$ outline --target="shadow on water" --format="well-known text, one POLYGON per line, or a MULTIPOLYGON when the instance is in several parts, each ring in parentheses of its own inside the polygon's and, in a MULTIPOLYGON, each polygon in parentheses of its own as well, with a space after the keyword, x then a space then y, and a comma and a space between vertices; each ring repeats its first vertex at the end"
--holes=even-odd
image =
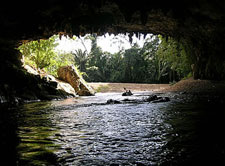
POLYGON ((15 109, 9 108, 8 107, 4 105, 0 105, 0 164, 3 165, 13 165, 11 166, 17 165, 17 161, 18 157, 17 156, 17 152, 16 148, 19 142, 19 139, 16 132, 18 128, 17 120, 15 112, 15 109))
POLYGON ((48 118, 48 110, 51 109, 51 103, 47 102, 39 102, 37 103, 32 103, 23 105, 23 106, 11 108, 7 107, 1 107, 0 127, 1 131, 1 139, 0 137, 1 151, 2 151, 1 156, 0 164, 12 166, 22 165, 20 166, 47 165, 57 165, 57 157, 54 153, 55 146, 52 141, 50 137, 54 131, 51 130, 52 125, 48 118))
MULTIPOLYGON (((101 95, 89 98, 70 99, 61 101, 31 103, 15 108, 1 107, 0 126, 1 131, 0 144, 2 153, 0 164, 5 165, 32 166, 52 165, 98 166, 121 166, 125 165, 142 166, 153 166, 157 165, 164 166, 171 165, 169 166, 210 165, 221 165, 225 164, 224 140, 225 128, 225 124, 224 103, 206 102, 197 102, 173 99, 169 102, 165 103, 148 103, 106 104, 100 105, 99 103, 104 103, 111 97, 120 100, 124 98, 116 94, 108 94, 108 96, 101 95)), ((139 98, 144 97, 141 95, 135 97, 139 98)))
POLYGON ((168 116, 165 122, 171 124, 172 130, 168 131, 167 139, 168 143, 166 144, 165 148, 171 152, 166 156, 167 160, 161 165, 225 165, 225 135, 225 115, 224 104, 219 105, 215 103, 201 102, 203 103, 195 102, 189 103, 177 103, 173 104, 166 108, 172 115, 168 116))
POLYGON ((49 118, 49 114, 54 110, 54 106, 52 106, 51 102, 41 102, 37 103, 33 103, 24 105, 20 110, 19 114, 20 118, 18 121, 18 134, 20 139, 20 143, 17 147, 18 155, 18 165, 57 165, 57 157, 54 152, 57 147, 54 143, 54 141, 51 137, 55 131, 54 126, 49 118))

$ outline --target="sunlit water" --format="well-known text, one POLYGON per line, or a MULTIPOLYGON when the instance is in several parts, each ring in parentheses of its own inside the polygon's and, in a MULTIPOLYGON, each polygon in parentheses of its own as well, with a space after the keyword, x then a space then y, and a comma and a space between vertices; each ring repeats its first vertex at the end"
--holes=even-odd
MULTIPOLYGON (((179 165, 196 165, 207 164, 212 165, 224 163, 224 113, 223 108, 217 109, 213 104, 199 103, 184 101, 172 98, 170 102, 162 103, 150 103, 146 102, 135 104, 136 103, 116 104, 105 104, 108 99, 113 99, 122 100, 129 97, 122 97, 121 94, 113 93, 109 94, 98 94, 92 97, 84 97, 59 101, 31 103, 22 106, 13 113, 17 122, 15 129, 19 141, 15 149, 15 165, 28 165, 91 166, 121 166, 125 165, 132 166, 179 165)), ((145 94, 138 94, 128 98, 135 99, 145 98, 145 94)))

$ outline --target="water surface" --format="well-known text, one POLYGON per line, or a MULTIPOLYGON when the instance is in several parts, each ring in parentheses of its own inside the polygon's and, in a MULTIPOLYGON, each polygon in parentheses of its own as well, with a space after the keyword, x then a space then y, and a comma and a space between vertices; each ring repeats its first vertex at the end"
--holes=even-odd
POLYGON ((82 97, 74 99, 69 99, 61 101, 41 102, 25 104, 18 109, 18 107, 11 116, 15 119, 16 125, 13 124, 17 139, 10 141, 17 145, 12 151, 15 152, 14 158, 16 165, 40 165, 103 166, 130 165, 135 166, 172 165, 214 165, 224 163, 224 112, 223 108, 215 107, 214 103, 206 102, 197 102, 180 100, 172 98, 170 102, 162 103, 147 103, 105 104, 108 99, 122 100, 126 98, 135 99, 140 99, 144 98, 146 94, 141 93, 131 97, 123 97, 117 93, 110 93, 106 94, 98 94, 92 97, 82 97))

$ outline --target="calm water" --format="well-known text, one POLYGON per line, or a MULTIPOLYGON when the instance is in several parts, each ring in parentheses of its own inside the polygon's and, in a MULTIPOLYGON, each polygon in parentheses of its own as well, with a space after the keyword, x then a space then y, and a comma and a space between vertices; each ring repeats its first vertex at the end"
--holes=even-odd
MULTIPOLYGON (((34 165, 47 166, 51 165, 68 166, 153 166, 158 165, 162 166, 195 165, 222 165, 225 163, 224 140, 225 127, 224 104, 219 105, 212 102, 196 102, 172 98, 170 102, 162 103, 148 103, 104 104, 109 99, 115 99, 122 100, 129 97, 122 97, 121 94, 111 93, 109 94, 98 94, 92 97, 83 97, 75 99, 69 99, 61 101, 41 102, 26 104, 17 108, 8 109, 7 111, 1 110, 1 116, 0 120, 1 130, 1 145, 3 153, 1 161, 2 165, 17 165, 21 166, 34 165), (7 155, 11 158, 6 159, 7 155)), ((139 94, 128 98, 135 99, 143 99, 145 94, 139 94)))

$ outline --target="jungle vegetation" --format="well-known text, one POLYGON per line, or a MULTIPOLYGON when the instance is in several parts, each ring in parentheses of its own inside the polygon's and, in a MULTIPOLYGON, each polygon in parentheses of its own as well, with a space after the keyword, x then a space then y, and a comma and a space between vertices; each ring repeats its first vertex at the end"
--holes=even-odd
POLYGON ((131 48, 125 50, 122 48, 117 52, 113 54, 108 52, 103 52, 101 47, 97 46, 97 35, 93 34, 87 36, 84 40, 91 40, 91 49, 88 54, 87 50, 78 49, 73 52, 56 52, 54 49, 57 45, 56 39, 60 37, 56 35, 51 37, 47 40, 41 40, 28 42, 23 44, 18 48, 21 52, 24 58, 24 64, 29 65, 37 69, 44 70, 50 74, 57 76, 57 70, 60 66, 71 65, 75 65, 83 75, 84 79, 89 82, 112 82, 135 83, 167 83, 181 80, 182 79, 191 76, 191 59, 188 58, 186 49, 182 44, 171 38, 164 38, 159 35, 157 36, 153 35, 145 41, 145 42, 142 48, 136 43, 131 43, 131 48))

